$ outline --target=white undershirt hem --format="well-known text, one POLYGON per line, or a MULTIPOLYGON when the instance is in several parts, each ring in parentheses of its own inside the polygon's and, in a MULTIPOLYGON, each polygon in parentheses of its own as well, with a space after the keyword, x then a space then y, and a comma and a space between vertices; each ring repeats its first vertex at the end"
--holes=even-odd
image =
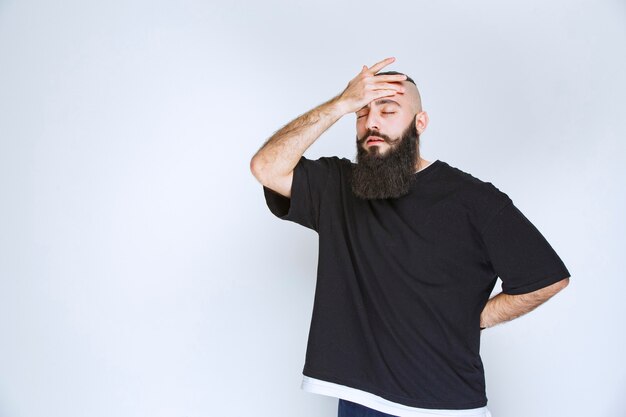
POLYGON ((478 408, 459 410, 435 409, 428 409, 412 407, 390 401, 374 394, 350 387, 326 381, 321 380, 303 375, 301 389, 307 392, 339 398, 354 402, 385 413, 401 417, 456 417, 460 416, 471 417, 491 417, 491 413, 486 406, 478 408))

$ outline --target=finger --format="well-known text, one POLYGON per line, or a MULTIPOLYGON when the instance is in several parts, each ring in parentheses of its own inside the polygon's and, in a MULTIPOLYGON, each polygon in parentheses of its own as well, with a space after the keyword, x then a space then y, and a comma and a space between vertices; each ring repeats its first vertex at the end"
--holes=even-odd
POLYGON ((371 67, 370 67, 369 71, 374 74, 381 70, 381 69, 395 61, 395 57, 389 57, 377 63, 371 67))
POLYGON ((391 75, 381 75, 375 76, 374 81, 379 82, 396 82, 405 81, 407 78, 407 76, 403 74, 395 74, 391 75))
POLYGON ((387 89, 380 89, 382 90, 377 90, 368 95, 367 102, 370 103, 384 97, 390 97, 395 96, 397 92, 395 90, 387 89))
POLYGON ((376 90, 376 95, 369 101, 372 102, 381 98, 395 96, 397 92, 394 90, 386 89, 382 89, 384 90, 376 90))
POLYGON ((403 93, 405 92, 405 89, 403 85, 399 83, 381 83, 374 86, 372 86, 372 91, 385 90, 392 90, 397 91, 403 93))
POLYGON ((366 65, 363 65, 363 67, 361 71, 362 72, 367 72, 368 69, 366 65))

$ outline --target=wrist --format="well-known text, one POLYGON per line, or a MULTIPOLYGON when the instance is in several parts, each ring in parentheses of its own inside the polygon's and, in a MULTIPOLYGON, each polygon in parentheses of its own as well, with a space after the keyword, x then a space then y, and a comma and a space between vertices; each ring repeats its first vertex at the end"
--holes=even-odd
POLYGON ((327 103, 330 114, 331 114, 337 118, 340 118, 349 113, 351 111, 346 107, 346 103, 341 99, 341 95, 337 95, 328 101, 327 103))

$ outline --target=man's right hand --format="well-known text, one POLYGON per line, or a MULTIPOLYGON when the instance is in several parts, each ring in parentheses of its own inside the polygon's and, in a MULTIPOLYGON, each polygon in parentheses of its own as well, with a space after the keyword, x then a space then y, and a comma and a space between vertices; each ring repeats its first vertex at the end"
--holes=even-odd
POLYGON ((391 57, 377 63, 369 68, 364 65, 360 73, 350 81, 348 85, 342 93, 338 96, 336 103, 342 110, 343 114, 356 112, 374 100, 404 92, 404 88, 400 82, 406 80, 406 75, 399 74, 395 75, 387 75, 375 76, 381 69, 395 61, 395 57, 391 57))

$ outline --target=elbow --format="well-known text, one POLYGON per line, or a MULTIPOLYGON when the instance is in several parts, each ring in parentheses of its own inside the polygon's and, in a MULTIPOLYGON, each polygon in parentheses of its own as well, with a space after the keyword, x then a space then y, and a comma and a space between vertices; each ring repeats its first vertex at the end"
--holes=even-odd
POLYGON ((258 157, 256 155, 251 159, 250 164, 250 170, 253 176, 260 182, 262 182, 261 177, 262 179, 262 164, 258 157))
POLYGON ((272 184, 272 178, 276 178, 270 170, 267 164, 261 159, 257 155, 251 159, 250 164, 250 170, 252 174, 261 185, 268 187, 271 182, 272 184))
POLYGON ((250 161, 249 166, 249 168, 252 174, 256 177, 257 163, 255 160, 254 156, 250 161))
POLYGON ((273 168, 272 164, 267 162, 268 161, 258 155, 255 155, 250 161, 250 171, 255 178, 256 178, 258 182, 265 186, 269 186, 269 184, 274 183, 276 178, 281 177, 273 168))

